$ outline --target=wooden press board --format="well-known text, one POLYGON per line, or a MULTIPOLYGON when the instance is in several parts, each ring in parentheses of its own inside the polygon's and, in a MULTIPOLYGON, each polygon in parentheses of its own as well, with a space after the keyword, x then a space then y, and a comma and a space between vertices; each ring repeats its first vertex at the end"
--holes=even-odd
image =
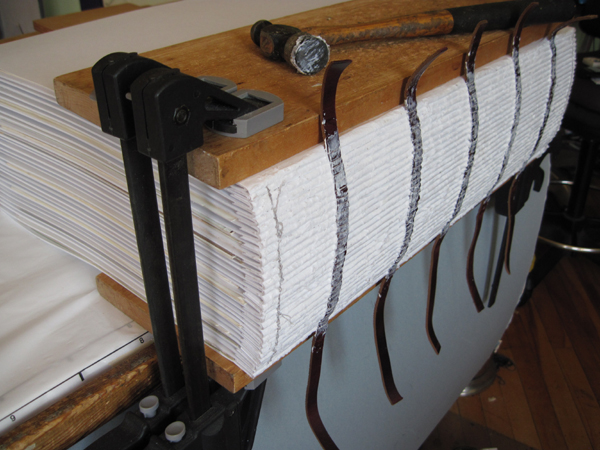
MULTIPOLYGON (((298 74, 285 63, 276 63, 265 59, 249 37, 251 24, 241 28, 141 54, 193 76, 208 75, 224 77, 234 81, 240 89, 257 89, 275 94, 285 102, 284 122, 245 140, 223 137, 205 130, 205 145, 188 156, 190 174, 219 190, 227 187, 321 142, 319 121, 322 73, 310 77, 298 74)), ((338 86, 337 101, 338 126, 341 132, 366 121, 395 107, 402 101, 406 80, 424 59, 442 47, 448 47, 447 51, 435 61, 422 78, 419 85, 420 94, 462 75, 464 56, 471 40, 471 35, 462 35, 359 43, 332 47, 331 60, 351 59, 353 63, 345 71, 338 86)), ((410 0, 355 0, 282 18, 273 22, 302 27, 325 25, 340 25, 374 21, 401 15, 478 3, 489 3, 498 0, 432 0, 417 2, 410 0)), ((99 121, 96 103, 90 96, 93 90, 92 71, 88 68, 58 77, 54 81, 56 97, 59 104, 98 125, 99 121)), ((147 304, 105 275, 101 273, 96 280, 100 294, 147 329, 151 329, 147 304)), ((251 378, 231 362, 206 346, 207 368, 210 376, 233 393, 251 382, 251 378)), ((510 31, 496 31, 484 34, 477 58, 478 67, 510 53, 512 36, 510 31)), ((521 36, 523 46, 548 34, 551 27, 545 25, 526 28, 521 36)))
MULTIPOLYGON (((208 75, 224 77, 235 82, 240 89, 257 89, 277 95, 285 102, 284 121, 248 139, 227 138, 205 130, 205 145, 190 154, 188 159, 191 175, 220 190, 252 175, 321 142, 319 121, 321 84, 324 71, 314 76, 299 75, 287 64, 268 61, 249 38, 250 24, 245 27, 142 54, 192 76, 208 75)), ((427 71, 420 82, 419 94, 461 75, 464 57, 471 39, 469 35, 430 38, 398 39, 350 44, 332 47, 331 60, 350 59, 354 61, 342 76, 337 92, 337 112, 339 128, 342 132, 395 107, 403 100, 402 93, 406 80, 425 58, 444 46, 449 48, 427 71)), ((487 3, 498 0, 432 0, 416 2, 412 0, 355 0, 282 18, 273 22, 302 27, 326 25, 340 25, 374 21, 401 15, 478 3, 487 3)), ((93 90, 91 72, 89 68, 55 78, 54 84, 57 100, 62 106, 99 125, 99 120, 96 103, 89 97, 93 90)), ((506 31, 485 33, 478 53, 477 64, 483 65, 509 52, 511 33, 506 31)), ((549 26, 534 26, 524 30, 522 40, 523 46, 540 38, 549 30, 549 26)))

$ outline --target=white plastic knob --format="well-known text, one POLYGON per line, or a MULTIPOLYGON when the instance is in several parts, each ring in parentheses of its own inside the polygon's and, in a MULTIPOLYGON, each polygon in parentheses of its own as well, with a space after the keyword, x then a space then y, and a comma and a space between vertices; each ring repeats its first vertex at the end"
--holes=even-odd
POLYGON ((186 428, 185 423, 180 421, 176 421, 167 426, 165 430, 165 436, 168 441, 172 443, 176 443, 182 440, 186 432, 186 428))
POLYGON ((139 411, 143 414, 145 418, 150 418, 154 417, 159 406, 159 400, 157 396, 152 395, 146 397, 139 402, 139 411))

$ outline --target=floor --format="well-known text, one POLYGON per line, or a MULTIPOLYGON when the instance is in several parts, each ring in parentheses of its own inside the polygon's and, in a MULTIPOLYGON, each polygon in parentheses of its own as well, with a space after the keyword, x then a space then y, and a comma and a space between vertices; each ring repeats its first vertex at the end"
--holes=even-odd
MULTIPOLYGON (((497 379, 491 387, 478 395, 459 399, 423 445, 421 450, 498 449, 577 450, 600 449, 600 259, 562 252, 558 254, 558 261, 533 290, 531 299, 523 306, 516 309, 512 322, 504 336, 499 353, 514 361, 514 367, 499 369, 497 379)), ((555 253, 538 244, 537 264, 546 265, 555 253)), ((600 215, 600 195, 590 194, 587 206, 596 216, 600 215)), ((560 158, 569 157, 564 151, 560 158)))
POLYGON ((535 289, 530 302, 516 310, 512 323, 505 333, 499 352, 514 361, 514 368, 500 368, 496 382, 490 388, 476 396, 460 398, 423 446, 423 450, 435 449, 482 448, 557 450, 600 449, 600 266, 582 256, 565 256, 535 289))

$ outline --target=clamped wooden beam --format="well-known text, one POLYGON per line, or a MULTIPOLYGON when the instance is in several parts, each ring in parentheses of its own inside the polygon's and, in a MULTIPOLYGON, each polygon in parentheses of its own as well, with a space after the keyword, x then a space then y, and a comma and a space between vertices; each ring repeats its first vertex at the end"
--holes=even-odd
POLYGON ((145 448, 210 449, 245 450, 251 448, 264 392, 264 383, 253 391, 241 391, 233 395, 208 378, 206 367, 187 167, 187 153, 202 145, 204 123, 224 134, 242 138, 283 120, 283 105, 281 100, 267 93, 252 91, 229 93, 214 84, 189 76, 133 53, 115 53, 102 58, 92 69, 102 128, 107 133, 120 138, 143 276, 157 350, 162 386, 151 398, 140 403, 140 413, 128 413, 121 426, 87 448, 140 449, 145 448), (178 327, 179 346, 177 342, 152 167, 153 158, 158 164, 172 286, 178 327))
MULTIPOLYGON (((330 56, 330 46, 365 41, 399 38, 405 38, 466 33, 471 33, 481 20, 487 21, 487 30, 496 30, 512 28, 521 14, 532 0, 518 0, 467 6, 426 12, 387 19, 383 21, 342 26, 314 26, 301 30, 293 26, 274 24, 266 20, 256 21, 251 30, 251 39, 268 59, 285 61, 300 73, 306 75, 314 75, 326 67, 330 56)), ((539 7, 530 17, 530 24, 562 22, 573 18, 577 11, 575 3, 567 0, 539 0, 539 7)))

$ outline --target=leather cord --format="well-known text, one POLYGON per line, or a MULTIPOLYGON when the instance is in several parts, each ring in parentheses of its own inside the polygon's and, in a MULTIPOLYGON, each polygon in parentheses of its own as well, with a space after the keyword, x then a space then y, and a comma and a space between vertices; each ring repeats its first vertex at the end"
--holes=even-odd
POLYGON ((320 320, 313 338, 305 405, 308 422, 321 446, 326 450, 338 450, 337 446, 327 431, 319 413, 318 404, 318 391, 321 371, 324 343, 329 320, 337 304, 342 284, 342 278, 348 239, 349 209, 348 192, 344 166, 342 161, 335 105, 337 85, 342 73, 351 62, 350 60, 331 62, 327 68, 323 79, 322 98, 322 113, 321 122, 323 135, 333 177, 336 199, 337 244, 333 270, 330 295, 324 317, 320 320))
MULTIPOLYGON (((461 189, 456 201, 454 210, 441 232, 435 240, 433 246, 431 256, 426 321, 427 335, 434 350, 439 354, 441 347, 433 328, 433 315, 437 283, 437 275, 441 245, 453 221, 461 210, 468 186, 477 148, 479 125, 479 110, 476 92, 474 71, 477 52, 487 21, 480 21, 473 32, 470 47, 465 62, 465 73, 471 113, 471 137, 467 163, 464 171, 461 189)), ((483 309, 483 304, 474 297, 474 302, 478 313, 483 309)))
POLYGON ((483 302, 478 290, 474 275, 474 255, 477 241, 481 230, 484 215, 490 200, 489 196, 480 203, 480 205, 477 213, 474 234, 468 252, 466 274, 467 282, 472 299, 479 311, 483 309, 483 302), (480 310, 478 305, 480 305, 480 310))
MULTIPOLYGON (((482 221, 483 214, 492 194, 501 180, 505 172, 509 162, 510 154, 514 144, 520 119, 522 94, 521 81, 521 74, 519 60, 519 55, 521 35, 525 19, 531 10, 539 5, 535 2, 530 4, 522 13, 519 18, 515 27, 512 45, 512 57, 515 73, 515 91, 516 91, 514 116, 510 139, 504 157, 503 162, 494 184, 490 189, 486 197, 481 203, 478 215, 478 221, 480 213, 482 221)), ((474 257, 469 257, 467 263, 467 281, 474 301, 480 299, 473 276, 473 271, 474 257), (477 297, 473 296, 475 291, 477 297)), ((500 251, 504 252, 505 256, 506 270, 510 274, 510 263, 506 256, 510 256, 510 243, 512 239, 512 229, 514 225, 514 220, 510 219, 511 213, 509 210, 507 222, 507 233, 511 238, 506 240, 506 245, 500 251)), ((474 254, 475 249, 480 232, 481 222, 478 228, 477 226, 472 239, 470 249, 470 253, 474 254)))
MULTIPOLYGON (((537 140, 529 156, 513 180, 511 186, 509 194, 508 215, 508 224, 507 241, 505 249, 505 266, 506 270, 510 275, 510 256, 512 245, 516 215, 518 211, 517 199, 520 195, 519 192, 521 188, 521 176, 528 163, 535 154, 542 139, 549 117, 552 105, 556 83, 556 52, 555 37, 558 32, 567 26, 579 21, 593 19, 598 16, 585 16, 572 19, 561 24, 554 29, 548 38, 550 42, 552 56, 551 61, 551 80, 545 114, 539 131, 537 140)), ((537 4, 533 2, 520 18, 520 22, 524 21, 527 13, 537 4)), ((522 23, 516 27, 522 26, 522 23)))
POLYGON ((381 282, 379 289, 373 317, 374 323, 374 331, 376 347, 381 376, 385 391, 389 401, 393 405, 403 400, 395 384, 387 342, 384 320, 384 312, 385 304, 392 277, 387 275, 381 282))
POLYGON ((384 310, 390 283, 403 258, 408 250, 412 236, 415 218, 420 197, 421 179, 422 155, 423 151, 419 118, 417 112, 416 91, 419 79, 432 62, 448 48, 442 48, 426 59, 408 79, 405 92, 405 105, 408 113, 413 147, 413 158, 409 204, 409 208, 405 224, 405 233, 403 243, 395 262, 390 268, 387 275, 381 283, 377 301, 374 310, 374 331, 376 348, 382 379, 387 397, 392 405, 396 403, 402 399, 396 387, 393 375, 385 331, 384 310))

